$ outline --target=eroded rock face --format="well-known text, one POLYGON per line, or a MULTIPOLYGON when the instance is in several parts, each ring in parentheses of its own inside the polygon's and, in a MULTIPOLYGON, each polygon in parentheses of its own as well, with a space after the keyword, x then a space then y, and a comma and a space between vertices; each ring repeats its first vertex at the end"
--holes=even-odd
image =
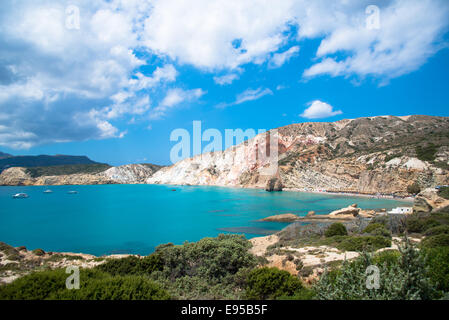
POLYGON ((423 191, 417 195, 414 202, 413 211, 417 213, 425 213, 443 211, 449 209, 449 200, 443 198, 438 195, 438 191, 433 188, 428 188, 423 191))
POLYGON ((113 167, 103 172, 101 175, 106 177, 111 180, 115 181, 116 183, 127 184, 143 183, 157 171, 161 168, 159 166, 139 164, 135 164, 131 165, 126 165, 117 167, 113 167))
MULTIPOLYGON (((437 167, 435 163, 419 160, 415 152, 416 146, 434 132, 441 133, 440 147, 437 151, 435 161, 442 163, 449 163, 449 152, 446 146, 449 142, 449 118, 445 117, 411 116, 405 117, 387 116, 338 121, 333 123, 305 123, 289 125, 278 129, 279 169, 276 173, 284 189, 340 191, 371 194, 382 193, 407 196, 407 186, 417 181, 422 188, 449 184, 449 172, 442 166, 437 167)), ((224 151, 199 156, 181 161, 170 167, 165 168, 155 173, 151 178, 147 179, 147 183, 232 186, 275 189, 274 184, 270 181, 273 175, 264 175, 259 171, 266 163, 254 162, 256 146, 264 139, 263 133, 248 141, 248 157, 242 158, 237 155, 243 150, 242 144, 224 151)))

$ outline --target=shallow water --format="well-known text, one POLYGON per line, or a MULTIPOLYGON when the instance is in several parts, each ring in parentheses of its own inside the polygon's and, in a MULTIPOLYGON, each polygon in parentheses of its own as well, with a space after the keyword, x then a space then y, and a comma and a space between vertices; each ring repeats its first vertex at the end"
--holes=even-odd
POLYGON ((386 208, 390 209, 405 203, 393 200, 292 192, 269 193, 262 190, 214 187, 147 185, 101 185, 99 186, 52 186, 53 193, 49 194, 42 193, 50 187, 0 187, 0 240, 14 246, 24 245, 29 249, 41 248, 47 251, 81 252, 97 255, 120 253, 149 254, 157 245, 170 242, 181 245, 184 241, 196 241, 204 237, 215 236, 221 233, 243 233, 248 238, 269 234, 283 229, 288 223, 263 222, 257 221, 268 216, 285 213, 304 215, 311 210, 319 214, 325 214, 337 209, 356 203, 364 209, 386 208), (30 197, 26 199, 13 199, 12 194, 26 192, 30 197), (67 194, 72 190, 78 191, 78 194, 67 194))

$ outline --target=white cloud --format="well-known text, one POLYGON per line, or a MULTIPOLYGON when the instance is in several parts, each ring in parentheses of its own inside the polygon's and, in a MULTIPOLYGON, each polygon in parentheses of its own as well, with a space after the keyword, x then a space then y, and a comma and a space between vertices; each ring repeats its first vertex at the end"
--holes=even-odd
POLYGON ((157 53, 165 55, 182 63, 190 64, 200 68, 209 70, 222 69, 233 69, 243 64, 252 62, 261 63, 267 59, 271 52, 275 52, 286 39, 284 32, 288 29, 287 23, 293 19, 292 5, 294 0, 279 1, 274 5, 271 0, 218 0, 214 1, 204 0, 181 1, 175 0, 156 0, 152 12, 145 24, 145 32, 146 45, 157 53), (240 39, 240 46, 233 45, 234 41, 240 39))
POLYGON ((170 89, 167 94, 158 107, 154 108, 150 113, 150 119, 161 119, 171 109, 185 102, 190 102, 194 100, 198 99, 206 93, 201 89, 185 90, 178 88, 170 89))
POLYGON ((327 118, 342 114, 342 110, 334 111, 332 106, 327 103, 317 100, 316 100, 309 104, 311 105, 299 116, 309 119, 314 119, 327 118))
POLYGON ((448 26, 449 2, 437 0, 391 0, 393 1, 379 3, 380 22, 379 29, 368 29, 366 23, 367 15, 365 9, 368 3, 357 1, 349 1, 330 4, 326 1, 315 1, 308 15, 299 18, 300 23, 304 22, 299 36, 306 37, 325 35, 317 51, 317 58, 322 59, 306 70, 303 76, 310 77, 325 74, 333 76, 342 76, 357 75, 362 77, 372 76, 388 80, 411 72, 417 69, 422 65, 433 55, 442 48, 440 38, 448 26))
POLYGON ((266 95, 273 95, 273 93, 270 89, 266 88, 266 89, 259 88, 254 90, 252 89, 248 89, 242 93, 238 95, 236 100, 234 104, 240 104, 249 101, 257 100, 261 98, 266 95))
POLYGON ((235 80, 239 78, 240 77, 236 74, 230 73, 232 74, 229 74, 221 76, 216 76, 213 78, 215 83, 216 83, 223 86, 224 85, 228 85, 232 83, 235 80))
POLYGON ((223 109, 230 106, 235 105, 241 104, 246 102, 251 101, 257 100, 267 95, 273 95, 273 93, 270 89, 266 88, 265 89, 261 88, 257 88, 259 89, 248 89, 238 95, 237 96, 235 101, 231 103, 221 103, 216 106, 217 108, 222 109, 223 109))
POLYGON ((272 59, 270 61, 270 67, 275 68, 281 67, 284 63, 288 61, 293 57, 299 52, 300 48, 299 46, 294 46, 281 53, 277 53, 273 55, 272 59))

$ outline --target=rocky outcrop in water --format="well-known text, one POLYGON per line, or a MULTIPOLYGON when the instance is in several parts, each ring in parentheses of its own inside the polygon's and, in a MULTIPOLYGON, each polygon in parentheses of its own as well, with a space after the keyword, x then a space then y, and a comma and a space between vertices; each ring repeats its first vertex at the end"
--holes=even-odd
MULTIPOLYGON (((303 123, 290 125, 278 129, 279 169, 277 173, 284 189, 311 190, 320 190, 369 194, 395 194, 401 196, 407 195, 407 187, 415 182, 422 188, 449 184, 449 117, 413 116, 400 117, 388 116, 376 117, 345 120, 329 123, 303 123)), ((274 173, 265 175, 260 171, 267 163, 255 162, 257 146, 266 139, 266 134, 261 134, 245 143, 220 152, 206 154, 183 160, 170 167, 159 170, 146 183, 163 184, 232 186, 265 188, 272 185, 270 181, 274 173), (247 156, 243 158, 237 156, 245 149, 247 156)))

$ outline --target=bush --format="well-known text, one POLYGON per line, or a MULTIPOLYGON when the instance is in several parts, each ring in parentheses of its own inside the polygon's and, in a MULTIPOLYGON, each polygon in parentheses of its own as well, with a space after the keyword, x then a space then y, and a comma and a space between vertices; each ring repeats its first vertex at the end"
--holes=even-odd
POLYGON ((401 256, 400 252, 396 250, 387 250, 374 254, 373 259, 372 258, 373 263, 379 266, 385 265, 390 266, 397 264, 400 260, 399 260, 401 256))
POLYGON ((369 235, 378 236, 391 237, 391 235, 390 231, 386 229, 384 225, 380 223, 371 223, 364 229, 362 233, 371 234, 369 235))
POLYGON ((134 300, 138 299, 153 300, 169 299, 169 294, 148 278, 136 276, 117 276, 113 277, 108 274, 95 270, 80 270, 80 290, 68 290, 66 287, 66 280, 69 275, 62 269, 48 271, 36 272, 18 279, 10 284, 0 287, 0 300, 43 300, 48 299, 52 300, 67 299, 98 300, 134 300))
POLYGON ((119 259, 114 259, 110 260, 103 264, 97 267, 100 271, 106 272, 114 276, 117 275, 149 275, 155 271, 162 270, 163 266, 161 258, 158 254, 152 254, 144 258, 139 258, 135 256, 130 256, 125 258, 119 259))
POLYGON ((238 235, 221 235, 216 238, 205 238, 195 243, 187 242, 181 246, 165 245, 157 247, 155 254, 160 257, 162 265, 161 271, 154 271, 151 277, 162 284, 172 296, 181 299, 240 299, 246 280, 242 280, 242 272, 248 269, 252 269, 258 265, 259 259, 250 253, 251 243, 242 236, 238 235))
POLYGON ((426 264, 428 268, 428 274, 431 280, 435 285, 438 290, 445 292, 449 292, 449 247, 441 247, 437 248, 427 249, 423 251, 426 256, 426 264))
POLYGON ((246 297, 251 300, 260 300, 275 299, 284 296, 292 296, 303 288, 301 281, 286 271, 280 270, 276 268, 269 268, 265 267, 263 268, 255 269, 249 274, 246 289, 246 297))
POLYGON ((374 251, 383 248, 391 246, 391 239, 386 238, 382 236, 355 236, 351 237, 344 238, 340 243, 338 243, 336 247, 341 250, 348 251, 374 251))
POLYGON ((42 256, 45 255, 45 251, 41 249, 36 249, 32 251, 32 253, 38 256, 42 256))
POLYGON ((52 299, 88 300, 166 300, 170 299, 170 295, 157 284, 146 277, 132 275, 134 276, 109 276, 101 278, 90 279, 86 281, 81 281, 80 288, 79 290, 68 290, 60 291, 50 297, 52 299))
POLYGON ((59 269, 60 270, 38 272, 27 275, 16 280, 10 284, 4 286, 0 286, 0 300, 42 300, 47 299, 53 293, 66 289, 65 282, 68 276, 65 272, 65 270, 59 269))
POLYGON ((430 248, 445 247, 449 247, 449 234, 438 234, 433 236, 427 237, 423 240, 422 239, 421 246, 424 248, 430 248))
POLYGON ((415 217, 408 217, 406 222, 407 230, 408 232, 413 233, 421 233, 431 228, 441 225, 441 223, 437 220, 431 217, 419 217, 413 216, 415 217))
POLYGON ((426 270, 423 258, 416 249, 407 242, 405 246, 400 249, 400 257, 397 261, 391 260, 392 264, 388 265, 387 263, 377 264, 380 273, 378 289, 369 289, 366 284, 367 280, 367 268, 375 263, 371 255, 364 253, 362 256, 351 262, 345 261, 340 269, 329 272, 325 272, 313 289, 317 292, 317 298, 323 300, 403 300, 432 299, 435 295, 435 290, 430 280, 426 275, 426 270))
POLYGON ((343 236, 348 234, 345 226, 341 223, 333 223, 325 232, 325 236, 328 237, 339 236, 343 236))
POLYGON ((426 161, 434 161, 435 159, 435 155, 438 150, 438 147, 431 143, 424 147, 420 146, 418 146, 416 147, 416 151, 417 157, 419 160, 426 161))
POLYGON ((449 234, 449 225, 443 225, 439 226, 433 227, 425 231, 424 234, 426 236, 431 236, 439 234, 449 234))
POLYGON ((421 189, 419 185, 416 182, 411 185, 407 186, 407 191, 409 194, 413 194, 415 195, 421 192, 421 189))
POLYGON ((438 191, 438 195, 441 197, 446 198, 444 199, 449 199, 449 187, 443 187, 438 191))

